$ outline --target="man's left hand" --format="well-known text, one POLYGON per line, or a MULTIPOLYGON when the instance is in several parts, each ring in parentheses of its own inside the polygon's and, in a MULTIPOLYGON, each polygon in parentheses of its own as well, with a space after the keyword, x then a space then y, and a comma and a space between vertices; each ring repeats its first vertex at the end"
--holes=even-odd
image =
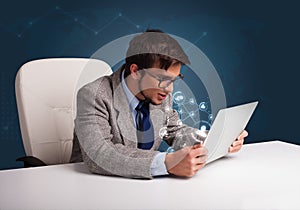
POLYGON ((245 129, 232 144, 229 148, 228 151, 229 153, 233 153, 237 152, 241 149, 244 142, 244 138, 248 136, 248 133, 245 129))

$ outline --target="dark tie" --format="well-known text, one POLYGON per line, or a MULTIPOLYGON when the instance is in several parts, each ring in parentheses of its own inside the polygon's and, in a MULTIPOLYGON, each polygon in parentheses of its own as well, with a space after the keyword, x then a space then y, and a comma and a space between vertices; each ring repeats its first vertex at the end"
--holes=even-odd
POLYGON ((151 149, 153 145, 154 141, 153 127, 151 121, 149 114, 149 103, 142 101, 140 101, 136 108, 137 113, 136 118, 136 123, 138 142, 138 148, 146 150, 151 149))

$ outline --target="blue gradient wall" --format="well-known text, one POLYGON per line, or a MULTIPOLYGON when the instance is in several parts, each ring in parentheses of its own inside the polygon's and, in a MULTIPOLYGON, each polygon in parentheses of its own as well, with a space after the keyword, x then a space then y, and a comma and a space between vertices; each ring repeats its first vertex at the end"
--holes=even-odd
MULTIPOLYGON (((115 39, 128 34, 141 32, 148 28, 159 28, 166 32, 183 38, 195 44, 205 53, 214 65, 219 74, 225 89, 228 106, 244 103, 250 101, 259 100, 260 104, 247 128, 250 134, 245 143, 265 141, 277 139, 300 144, 300 135, 297 130, 299 118, 298 82, 299 60, 299 17, 297 1, 233 1, 152 1, 146 2, 110 0, 106 2, 96 1, 46 1, 34 1, 1 3, 0 14, 1 55, 0 84, 0 169, 21 167, 20 163, 15 162, 16 158, 25 154, 20 133, 15 97, 14 84, 16 74, 20 66, 28 61, 40 58, 59 57, 90 57, 98 48, 115 39)), ((192 88, 197 89, 197 81, 193 81, 193 75, 185 71, 185 78, 192 88)))

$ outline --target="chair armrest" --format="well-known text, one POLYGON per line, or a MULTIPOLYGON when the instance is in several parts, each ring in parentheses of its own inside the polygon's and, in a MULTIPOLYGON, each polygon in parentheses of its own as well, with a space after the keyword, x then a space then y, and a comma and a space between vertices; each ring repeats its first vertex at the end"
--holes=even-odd
POLYGON ((23 157, 17 158, 16 161, 22 161, 24 162, 24 166, 25 168, 30 167, 46 166, 48 165, 46 164, 41 160, 33 156, 25 156, 23 157))

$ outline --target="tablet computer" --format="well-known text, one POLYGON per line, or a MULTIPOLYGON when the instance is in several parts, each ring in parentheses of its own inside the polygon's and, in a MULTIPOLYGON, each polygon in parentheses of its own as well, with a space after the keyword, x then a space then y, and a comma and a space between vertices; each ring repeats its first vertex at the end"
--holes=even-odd
POLYGON ((204 145, 208 150, 207 164, 222 157, 228 154, 228 149, 235 140, 245 128, 253 113, 258 103, 257 101, 249 103, 232 107, 219 110, 216 117, 206 138, 204 142, 204 145))

